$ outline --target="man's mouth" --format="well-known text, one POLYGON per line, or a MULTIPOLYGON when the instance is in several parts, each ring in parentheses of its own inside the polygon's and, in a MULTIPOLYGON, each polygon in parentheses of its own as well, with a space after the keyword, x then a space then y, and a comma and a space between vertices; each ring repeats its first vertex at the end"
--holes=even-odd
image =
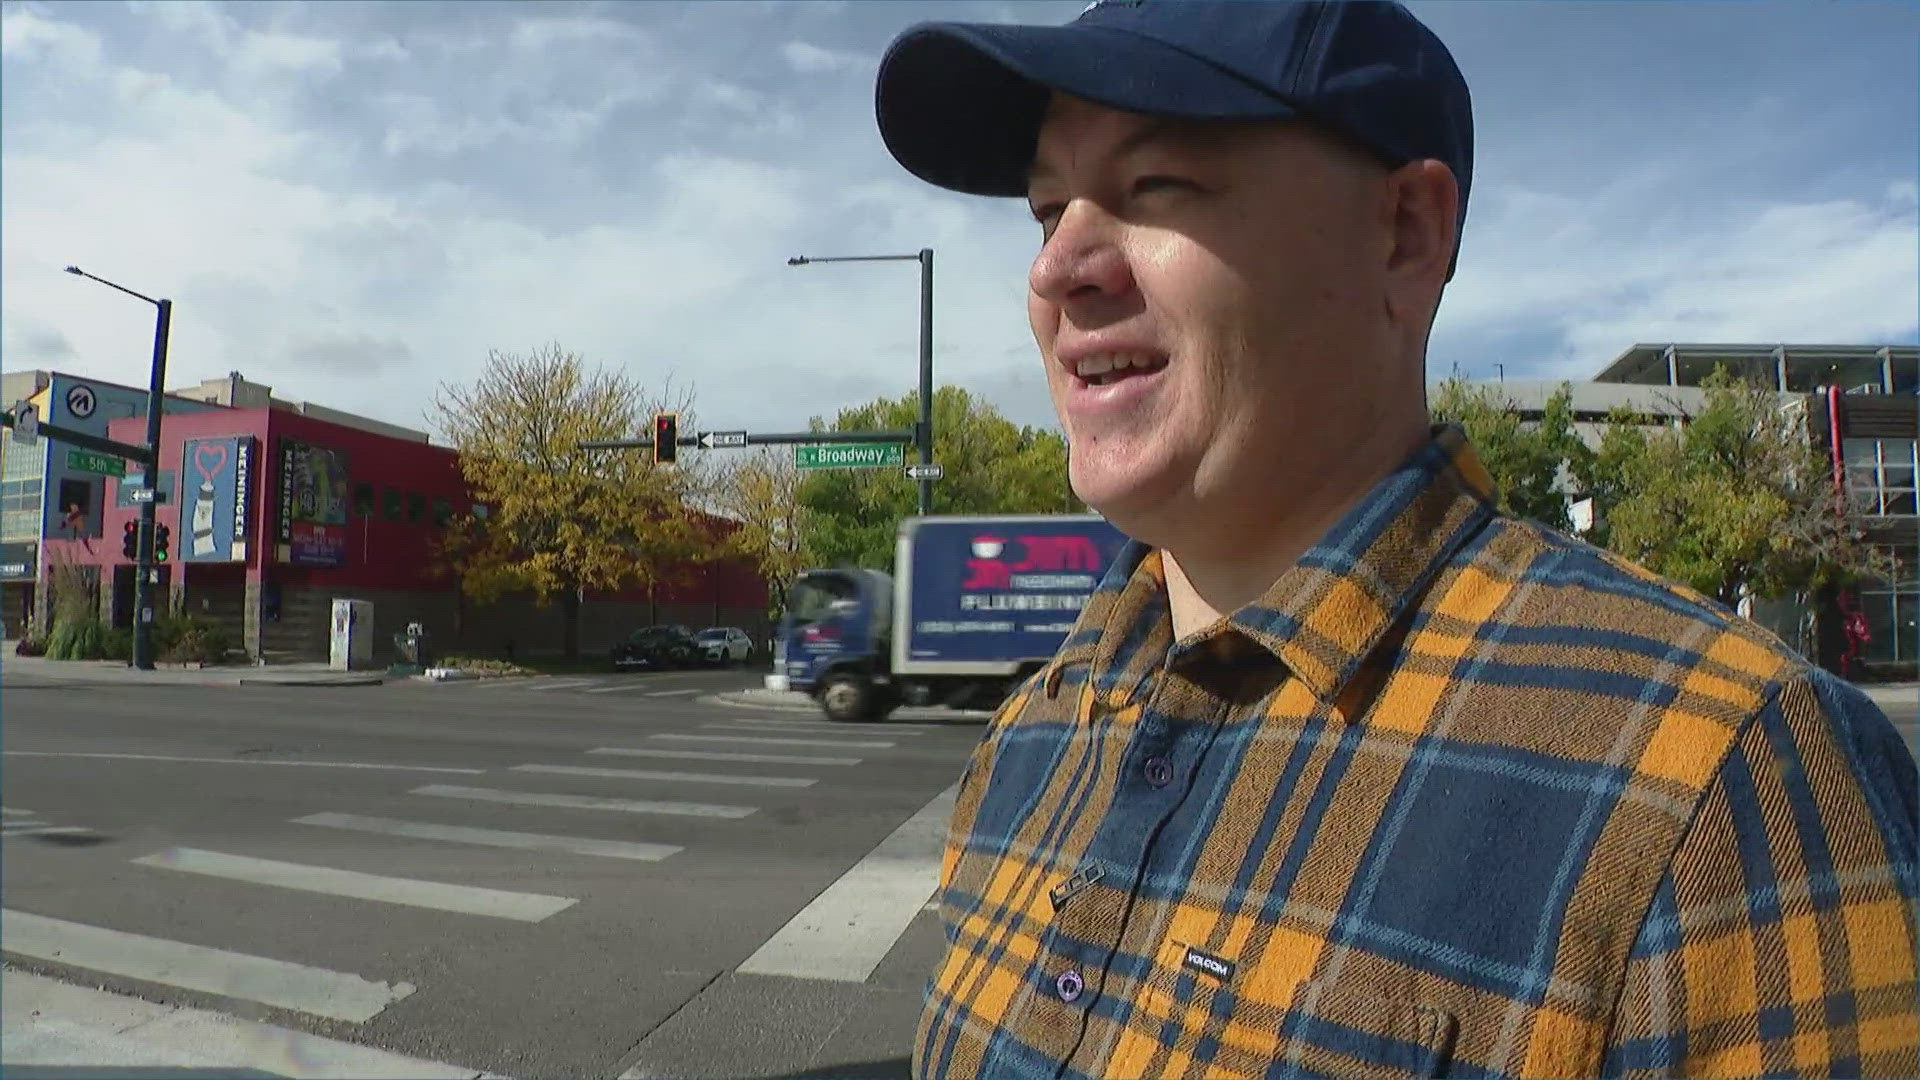
POLYGON ((1151 374, 1166 367, 1169 359, 1162 354, 1131 350, 1097 354, 1083 358, 1073 365, 1073 375, 1091 386, 1104 386, 1131 377, 1151 374))

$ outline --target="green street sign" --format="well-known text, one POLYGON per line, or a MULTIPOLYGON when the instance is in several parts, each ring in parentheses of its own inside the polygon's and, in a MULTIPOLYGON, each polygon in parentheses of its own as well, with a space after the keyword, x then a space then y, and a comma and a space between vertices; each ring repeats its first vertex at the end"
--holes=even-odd
POLYGON ((69 449, 67 457, 68 467, 73 470, 121 478, 125 478, 126 464, 123 459, 110 455, 85 450, 69 449))
POLYGON ((898 444, 870 443, 830 443, 815 445, 795 445, 795 464, 801 470, 897 467, 904 463, 904 447, 898 444))

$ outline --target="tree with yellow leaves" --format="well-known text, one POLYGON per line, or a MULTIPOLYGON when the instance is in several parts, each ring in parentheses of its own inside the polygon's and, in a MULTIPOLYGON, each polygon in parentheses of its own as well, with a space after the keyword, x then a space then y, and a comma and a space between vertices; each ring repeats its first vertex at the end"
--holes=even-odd
POLYGON ((751 560, 769 586, 769 600, 774 613, 784 610, 786 589, 800 574, 815 567, 816 555, 809 540, 808 513, 800 498, 802 476, 788 447, 763 447, 735 461, 717 486, 718 504, 725 514, 740 523, 728 541, 730 550, 751 560))
POLYGON ((688 509, 708 479, 698 460, 658 468, 646 451, 582 451, 579 443, 642 437, 654 411, 678 411, 690 427, 690 397, 650 397, 624 373, 588 367, 578 355, 553 344, 526 355, 491 351, 485 372, 470 386, 441 385, 431 415, 460 456, 462 471, 485 515, 467 514, 451 523, 442 553, 468 595, 484 603, 512 591, 531 590, 543 603, 558 600, 563 609, 563 654, 577 658, 580 604, 587 590, 611 591, 660 583, 668 569, 711 554, 688 509))

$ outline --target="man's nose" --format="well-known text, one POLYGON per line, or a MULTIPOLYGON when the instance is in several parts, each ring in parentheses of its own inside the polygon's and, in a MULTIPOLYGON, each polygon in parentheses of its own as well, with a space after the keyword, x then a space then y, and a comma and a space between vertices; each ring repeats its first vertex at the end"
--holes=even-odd
POLYGON ((1065 209, 1030 270, 1030 287, 1036 295, 1058 306, 1077 300, 1121 295, 1135 287, 1130 268, 1119 241, 1117 221, 1089 200, 1076 200, 1065 209))

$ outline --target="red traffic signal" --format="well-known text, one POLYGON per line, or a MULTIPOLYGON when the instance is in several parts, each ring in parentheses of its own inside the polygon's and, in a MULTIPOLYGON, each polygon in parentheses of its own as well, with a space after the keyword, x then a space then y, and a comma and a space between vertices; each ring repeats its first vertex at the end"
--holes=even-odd
POLYGON ((131 520, 125 523, 123 534, 123 556, 130 561, 137 561, 138 555, 139 524, 137 520, 131 520))
POLYGON ((663 464, 676 462, 677 458, 678 436, 677 431, 678 413, 663 413, 655 414, 653 446, 654 462, 663 464))

